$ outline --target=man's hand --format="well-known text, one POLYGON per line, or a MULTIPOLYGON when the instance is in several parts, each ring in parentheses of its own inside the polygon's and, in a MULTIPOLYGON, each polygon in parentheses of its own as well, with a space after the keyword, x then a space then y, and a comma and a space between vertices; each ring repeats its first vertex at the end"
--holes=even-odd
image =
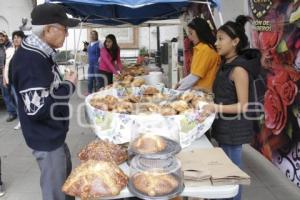
POLYGON ((217 107, 217 105, 215 104, 206 104, 208 105, 204 105, 202 109, 203 111, 203 113, 208 114, 214 113, 218 112, 217 107))
POLYGON ((77 73, 75 71, 71 70, 66 70, 65 72, 64 79, 71 82, 75 85, 76 85, 78 80, 77 76, 77 73))
POLYGON ((120 71, 116 71, 116 74, 114 74, 116 80, 121 80, 122 79, 122 75, 120 71))
POLYGON ((8 86, 8 82, 4 76, 3 77, 3 86, 6 87, 8 86))
POLYGON ((179 81, 174 87, 175 91, 176 90, 179 88, 180 84, 179 81))
POLYGON ((217 105, 215 104, 206 104, 208 105, 204 105, 201 109, 201 112, 199 114, 196 119, 199 123, 203 123, 208 116, 213 113, 216 113, 217 111, 217 105))

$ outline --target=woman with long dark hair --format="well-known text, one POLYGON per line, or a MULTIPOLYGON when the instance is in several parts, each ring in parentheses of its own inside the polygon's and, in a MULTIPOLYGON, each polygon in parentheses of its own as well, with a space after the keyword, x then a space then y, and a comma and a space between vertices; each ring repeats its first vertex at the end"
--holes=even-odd
POLYGON ((191 70, 190 74, 180 81, 176 87, 179 90, 187 90, 192 88, 197 89, 203 89, 211 92, 212 85, 216 75, 220 61, 220 58, 216 51, 214 45, 215 41, 215 37, 212 30, 206 20, 198 17, 191 21, 188 25, 188 38, 192 41, 193 45, 193 53, 191 65, 191 70))
MULTIPOLYGON (((242 15, 237 17, 236 22, 230 21, 226 23, 218 29, 217 36, 216 47, 218 52, 222 57, 222 63, 217 75, 213 86, 214 98, 215 103, 203 107, 204 112, 214 112, 218 114, 218 116, 215 120, 212 127, 212 135, 230 159, 241 168, 242 156, 242 145, 248 143, 252 140, 254 134, 252 117, 249 111, 249 103, 254 102, 254 97, 253 80, 256 79, 260 71, 260 52, 256 49, 248 49, 249 43, 245 31, 245 24, 250 18, 242 15)), ((237 200, 241 199, 241 191, 234 199, 237 200)))
POLYGON ((122 66, 120 58, 120 49, 117 43, 116 38, 113 34, 108 34, 110 35, 107 35, 104 43, 104 47, 101 50, 100 64, 99 66, 100 72, 105 78, 104 83, 107 84, 112 84, 113 80, 113 74, 120 74, 121 69, 122 71, 122 66))

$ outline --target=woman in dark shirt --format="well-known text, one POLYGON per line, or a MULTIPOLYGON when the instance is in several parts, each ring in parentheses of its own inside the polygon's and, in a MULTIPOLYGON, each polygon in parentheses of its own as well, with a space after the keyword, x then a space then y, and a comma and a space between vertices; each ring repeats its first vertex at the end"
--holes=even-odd
MULTIPOLYGON (((215 103, 204 106, 204 112, 216 112, 217 116, 212 127, 212 134, 229 158, 237 165, 241 168, 241 163, 242 145, 250 142, 253 136, 253 123, 249 107, 250 103, 253 103, 253 93, 252 82, 260 72, 260 54, 258 50, 252 49, 247 49, 249 44, 244 27, 249 18, 245 16, 238 16, 235 22, 229 21, 219 28, 217 35, 216 47, 218 52, 222 57, 223 61, 215 79, 213 86, 213 91, 215 95, 215 103)), ((240 192, 234 199, 241 199, 240 192)))

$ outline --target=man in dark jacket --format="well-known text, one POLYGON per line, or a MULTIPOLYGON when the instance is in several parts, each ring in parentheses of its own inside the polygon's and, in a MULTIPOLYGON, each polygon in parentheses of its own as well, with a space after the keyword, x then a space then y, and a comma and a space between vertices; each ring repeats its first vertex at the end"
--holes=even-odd
POLYGON ((15 86, 18 97, 18 108, 22 131, 27 145, 33 150, 33 154, 37 161, 41 171, 41 175, 40 182, 43 196, 43 200, 56 200, 75 199, 65 195, 61 190, 62 186, 71 170, 71 162, 69 149, 65 141, 69 126, 69 109, 68 104, 70 97, 74 91, 77 80, 77 74, 74 72, 66 72, 63 80, 54 59, 55 53, 55 49, 62 47, 66 36, 68 35, 68 31, 67 27, 75 27, 80 21, 68 18, 63 7, 56 4, 42 4, 34 8, 31 14, 33 28, 32 30, 33 34, 29 36, 23 41, 21 46, 15 54, 12 60, 12 69, 13 85, 15 86))
POLYGON ((8 113, 8 117, 5 121, 10 122, 17 118, 17 114, 15 105, 13 101, 13 96, 12 96, 10 88, 4 85, 3 82, 3 71, 6 61, 6 50, 11 47, 12 47, 12 43, 8 40, 8 37, 5 31, 0 31, 0 71, 1 69, 0 76, 0 84, 1 92, 6 108, 8 113))

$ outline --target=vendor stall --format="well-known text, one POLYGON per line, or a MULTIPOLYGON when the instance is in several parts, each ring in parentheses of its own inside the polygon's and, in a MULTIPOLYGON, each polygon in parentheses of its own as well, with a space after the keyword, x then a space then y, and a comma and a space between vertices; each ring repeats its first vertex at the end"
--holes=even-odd
MULTIPOLYGON (((180 196, 207 198, 232 198, 238 193, 239 180, 224 182, 220 185, 213 181, 214 173, 209 174, 204 180, 195 180, 193 175, 184 172, 184 167, 187 161, 180 162, 180 152, 191 154, 202 148, 214 148, 203 134, 212 126, 215 115, 201 112, 202 107, 213 100, 213 94, 200 91, 192 91, 181 92, 167 88, 160 82, 160 72, 155 72, 155 84, 144 84, 152 81, 149 71, 140 66, 130 66, 115 78, 114 84, 104 88, 98 92, 88 95, 85 100, 87 116, 94 133, 101 139, 90 142, 79 154, 80 164, 68 178, 62 189, 65 193, 74 196, 79 196, 83 199, 96 198, 106 199, 125 198, 135 196, 144 199, 169 199, 180 196)), ((76 17, 81 18, 83 23, 94 23, 108 25, 119 25, 124 24, 137 25, 150 20, 174 19, 179 17, 188 7, 192 5, 192 1, 182 0, 118 1, 105 1, 89 0, 84 2, 77 0, 50 0, 50 2, 58 2, 65 6, 69 13, 76 17)), ((210 6, 216 6, 216 1, 193 1, 197 3, 204 3, 210 6)), ((228 177, 234 177, 241 169, 235 168, 228 177)), ((186 170, 195 171, 202 172, 199 168, 192 167, 186 170)), ((242 178, 249 180, 249 176, 242 172, 242 178)), ((231 166, 231 161, 225 156, 220 156, 226 158, 231 166)))

